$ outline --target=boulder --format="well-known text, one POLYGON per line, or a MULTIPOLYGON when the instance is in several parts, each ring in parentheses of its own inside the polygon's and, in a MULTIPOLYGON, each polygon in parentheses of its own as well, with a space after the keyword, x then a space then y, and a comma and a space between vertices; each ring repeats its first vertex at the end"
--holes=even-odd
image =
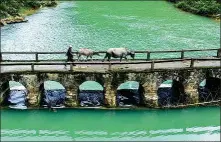
POLYGON ((1 19, 0 24, 1 27, 7 25, 7 24, 3 19, 2 21, 1 19))

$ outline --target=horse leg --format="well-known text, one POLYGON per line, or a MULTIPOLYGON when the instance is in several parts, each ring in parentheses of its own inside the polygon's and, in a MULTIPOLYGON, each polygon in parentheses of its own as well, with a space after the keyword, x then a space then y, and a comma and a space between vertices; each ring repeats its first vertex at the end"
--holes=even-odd
POLYGON ((124 57, 127 62, 127 57, 126 56, 124 57))
POLYGON ((110 62, 111 56, 109 54, 108 59, 109 63, 110 62))
POLYGON ((91 61, 93 61, 92 56, 91 54, 90 59, 91 57, 91 61))
POLYGON ((79 53, 78 56, 78 62, 80 59, 81 55, 79 53))
POLYGON ((122 55, 120 58, 120 63, 122 60, 122 55))
POLYGON ((108 57, 107 54, 107 52, 103 60, 101 61, 104 62, 104 60, 108 57))

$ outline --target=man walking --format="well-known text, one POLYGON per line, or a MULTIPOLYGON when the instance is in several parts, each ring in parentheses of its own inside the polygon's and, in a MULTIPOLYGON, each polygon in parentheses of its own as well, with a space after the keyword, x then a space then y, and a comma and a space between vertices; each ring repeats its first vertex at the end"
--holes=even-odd
MULTIPOLYGON (((66 53, 67 58, 65 66, 66 69, 67 63, 68 62, 74 62, 73 58, 72 47, 71 45, 70 45, 66 53)), ((75 66, 74 63, 73 66, 75 66)))

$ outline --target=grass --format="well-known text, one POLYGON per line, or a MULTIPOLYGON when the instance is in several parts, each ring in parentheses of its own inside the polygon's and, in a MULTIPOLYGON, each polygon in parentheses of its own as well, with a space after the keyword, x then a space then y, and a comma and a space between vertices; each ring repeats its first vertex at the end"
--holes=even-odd
POLYGON ((176 7, 184 11, 199 15, 213 18, 214 19, 220 21, 220 7, 221 9, 220 3, 217 2, 219 1, 211 0, 167 0, 175 3, 175 7, 176 7))
POLYGON ((23 16, 28 16, 33 14, 37 12, 39 9, 28 8, 24 7, 25 8, 21 8, 19 11, 19 15, 20 14, 23 16))

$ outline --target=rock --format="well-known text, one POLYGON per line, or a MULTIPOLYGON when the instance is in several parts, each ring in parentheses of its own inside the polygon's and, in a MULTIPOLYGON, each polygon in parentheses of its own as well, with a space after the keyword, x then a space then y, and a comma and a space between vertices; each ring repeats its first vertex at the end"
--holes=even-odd
POLYGON ((219 18, 220 18, 221 15, 219 14, 217 14, 216 17, 219 18))
POLYGON ((27 21, 24 17, 18 16, 14 17, 11 17, 3 19, 1 19, 0 24, 0 26, 4 26, 8 24, 12 24, 17 23, 27 22, 28 20, 27 21))
POLYGON ((27 20, 23 17, 17 16, 15 17, 9 18, 5 19, 5 20, 7 24, 10 24, 19 23, 25 22, 29 21, 27 20))
POLYGON ((27 22, 27 20, 23 17, 16 16, 13 21, 12 23, 18 23, 27 22))
POLYGON ((1 27, 7 25, 7 24, 3 19, 2 21, 1 19, 0 24, 1 27))
POLYGON ((220 20, 221 15, 219 14, 215 14, 217 15, 211 15, 210 17, 214 18, 216 20, 220 20))
POLYGON ((17 16, 15 17, 14 18, 14 19, 19 21, 23 21, 25 19, 22 17, 17 16))

